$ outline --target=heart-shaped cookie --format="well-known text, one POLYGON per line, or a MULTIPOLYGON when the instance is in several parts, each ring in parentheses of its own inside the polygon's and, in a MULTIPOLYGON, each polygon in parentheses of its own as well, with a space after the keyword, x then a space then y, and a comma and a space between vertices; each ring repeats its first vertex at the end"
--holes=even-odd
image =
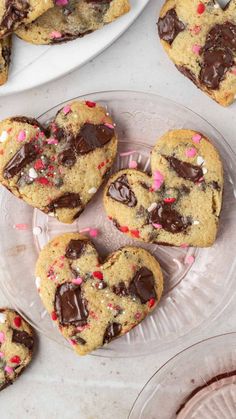
POLYGON ((104 192, 104 203, 107 214, 119 230, 136 238, 149 242, 179 246, 195 246, 204 247, 212 245, 216 237, 219 217, 221 208, 223 184, 223 170, 219 155, 209 139, 197 132, 189 130, 176 130, 166 133, 156 144, 151 155, 151 163, 152 177, 138 170, 124 169, 113 175, 109 180, 104 192))
POLYGON ((6 388, 8 385, 12 384, 23 371, 31 361, 34 344, 34 340, 33 331, 30 325, 24 320, 21 317, 18 313, 13 310, 5 308, 6 309, 0 309, 0 391, 6 388))
POLYGON ((76 233, 60 235, 48 243, 40 253, 36 268, 36 284, 43 302, 53 321, 55 321, 64 337, 69 340, 76 352, 81 355, 88 353, 117 337, 123 335, 143 320, 155 307, 161 296, 163 288, 163 277, 158 263, 152 255, 142 248, 130 247, 125 247, 111 254, 104 262, 100 263, 98 254, 93 244, 84 237, 76 233))
POLYGON ((176 66, 178 70, 186 76, 202 90, 223 106, 227 106, 234 101, 236 93, 236 2, 232 0, 228 4, 224 9, 219 6, 217 0, 167 0, 164 5, 161 11, 158 23, 158 30, 161 41, 167 53, 176 66))
POLYGON ((112 166, 116 154, 117 144, 117 139, 111 119, 105 109, 93 102, 80 102, 76 101, 66 106, 58 112, 55 118, 47 129, 43 127, 34 119, 23 117, 16 117, 4 120, 0 124, 0 182, 18 197, 23 199, 29 204, 57 217, 61 222, 70 223, 78 217, 102 183, 106 174, 112 166))
POLYGON ((21 39, 34 44, 54 44, 69 41, 88 34, 96 30, 113 21, 130 10, 129 0, 79 0, 70 0, 63 3, 63 2, 58 1, 53 8, 49 10, 29 25, 21 25, 16 32, 21 39))

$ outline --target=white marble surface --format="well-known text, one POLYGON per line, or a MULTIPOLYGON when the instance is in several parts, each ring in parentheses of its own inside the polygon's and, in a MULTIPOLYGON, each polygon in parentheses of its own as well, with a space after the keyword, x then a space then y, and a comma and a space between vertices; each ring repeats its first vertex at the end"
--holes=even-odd
MULTIPOLYGON (((71 352, 58 346, 43 336, 39 336, 39 349, 31 366, 13 386, 0 394, 1 412, 0 419, 111 419, 125 419, 139 391, 152 374, 169 358, 179 350, 193 343, 190 339, 186 339, 181 347, 171 347, 169 351, 164 353, 156 353, 146 357, 129 359, 105 359, 94 357, 78 358, 71 352)), ((94 91, 116 89, 127 89, 147 91, 160 94, 180 102, 200 114, 221 131, 236 153, 236 104, 227 109, 222 108, 206 97, 177 72, 163 52, 158 41, 155 24, 157 11, 160 7, 160 1, 151 0, 144 12, 130 29, 112 46, 102 54, 82 68, 61 79, 32 91, 0 99, 0 118, 15 114, 26 114, 35 116, 58 103, 76 96, 94 91)), ((216 320, 210 331, 206 330, 198 339, 234 329, 236 321, 235 298, 222 316, 216 320)), ((0 305, 8 304, 0 291, 0 305)))

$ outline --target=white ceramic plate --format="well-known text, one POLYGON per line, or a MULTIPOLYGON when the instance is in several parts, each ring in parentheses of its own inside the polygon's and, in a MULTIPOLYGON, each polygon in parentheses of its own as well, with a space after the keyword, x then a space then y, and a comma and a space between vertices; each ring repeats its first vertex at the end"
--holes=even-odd
MULTIPOLYGON (((203 249, 185 249, 147 244, 128 238, 125 234, 119 233, 107 218, 102 205, 102 187, 79 218, 71 225, 60 223, 55 219, 32 208, 1 187, 0 194, 0 286, 12 304, 36 329, 58 342, 69 346, 60 334, 41 303, 35 284, 34 269, 39 250, 53 237, 64 232, 79 231, 88 227, 100 229, 98 237, 94 238, 94 242, 101 255, 105 257, 108 253, 126 245, 142 246, 150 251, 159 261, 163 269, 165 280, 165 289, 161 303, 151 315, 129 333, 95 352, 95 355, 110 357, 143 355, 167 349, 171 346, 185 343, 188 337, 193 339, 196 333, 208 327, 229 303, 235 292, 235 271, 236 222, 235 201, 236 169, 235 156, 221 135, 206 121, 189 110, 169 100, 155 95, 126 91, 93 93, 78 99, 93 100, 106 106, 116 124, 119 141, 118 155, 113 170, 127 167, 129 158, 136 160, 140 169, 148 170, 150 152, 158 137, 168 130, 176 128, 191 128, 206 134, 218 148, 224 164, 225 174, 224 203, 217 240, 212 247, 203 249), (194 255, 196 261, 190 266, 185 263, 186 255, 194 255), (132 155, 127 157, 119 154, 133 149, 132 155)), ((64 104, 59 104, 39 117, 41 124, 49 121, 64 104)))
POLYGON ((13 42, 12 61, 9 80, 4 86, 0 87, 0 96, 16 93, 38 86, 51 81, 64 75, 89 61, 113 43, 134 21, 139 15, 150 0, 130 0, 131 6, 130 12, 116 20, 116 21, 95 32, 84 37, 61 45, 45 46, 38 46, 27 43, 15 37, 13 42))

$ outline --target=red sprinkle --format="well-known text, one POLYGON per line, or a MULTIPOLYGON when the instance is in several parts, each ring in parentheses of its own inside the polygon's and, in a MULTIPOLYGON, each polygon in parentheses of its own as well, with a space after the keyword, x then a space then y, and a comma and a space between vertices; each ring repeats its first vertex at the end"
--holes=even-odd
POLYGON ((204 13, 206 8, 204 4, 203 3, 199 3, 197 7, 197 13, 199 14, 203 14, 204 13))
POLYGON ((125 233, 129 231, 129 228, 126 226, 120 226, 119 229, 120 231, 125 233))
POLYGON ((35 161, 34 166, 35 170, 39 170, 44 168, 44 165, 41 159, 39 159, 35 161))
POLYGON ((51 314, 51 317, 53 321, 57 320, 57 315, 54 310, 51 314))
POLYGON ((130 230, 131 235, 134 237, 139 238, 140 236, 140 234, 138 230, 130 230))
POLYGON ((103 280, 103 273, 100 271, 94 271, 92 274, 94 277, 100 280, 103 280))
POLYGON ((41 178, 37 178, 36 181, 41 184, 44 185, 48 185, 50 183, 48 179, 44 177, 39 177, 41 178))
POLYGON ((21 358, 20 357, 16 355, 17 356, 13 356, 10 360, 11 363, 20 364, 21 360, 21 358))
POLYGON ((15 325, 15 326, 19 328, 21 326, 22 320, 20 316, 16 316, 13 321, 15 325))
POLYGON ((153 307, 155 304, 155 299, 153 298, 151 298, 148 303, 149 308, 153 307))
POLYGON ((176 198, 164 198, 164 202, 167 203, 174 203, 176 200, 176 198))
POLYGON ((96 103, 91 101, 85 101, 86 105, 91 108, 92 108, 96 107, 96 103))

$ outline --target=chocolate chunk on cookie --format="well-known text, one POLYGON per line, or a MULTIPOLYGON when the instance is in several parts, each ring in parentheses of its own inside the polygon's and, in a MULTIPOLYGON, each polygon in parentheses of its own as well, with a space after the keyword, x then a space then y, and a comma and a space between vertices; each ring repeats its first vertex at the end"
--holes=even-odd
POLYGON ((34 343, 34 337, 32 328, 18 313, 11 309, 3 308, 5 309, 0 309, 0 391, 4 389, 9 385, 12 384, 28 365, 32 358, 34 343))
POLYGON ((226 8, 221 8, 217 2, 212 0, 204 0, 200 2, 197 0, 167 0, 162 8, 157 25, 160 39, 165 50, 180 72, 192 81, 197 86, 220 104, 226 106, 230 104, 234 101, 236 94, 236 5, 235 1, 230 1, 226 8))
POLYGON ((71 223, 77 218, 100 186, 107 172, 112 166, 116 153, 117 139, 112 120, 104 108, 94 102, 73 102, 59 111, 54 119, 46 129, 37 120, 25 117, 14 117, 0 122, 0 182, 18 197, 23 199, 29 204, 51 215, 55 215, 62 222, 71 223))
POLYGON ((36 19, 50 8, 54 6, 54 0, 5 0, 1 1, 0 8, 0 38, 4 37, 8 34, 12 33, 21 23, 27 24, 31 22, 36 19))
POLYGON ((18 36, 24 40, 34 44, 56 44, 72 40, 83 36, 103 27, 104 25, 113 21, 130 10, 129 0, 105 0, 101 1, 75 0, 70 0, 65 4, 56 4, 54 8, 49 10, 46 13, 29 25, 22 25, 16 32, 18 36))
MULTIPOLYGON (((110 178, 104 192, 104 205, 109 218, 120 231, 143 241, 178 246, 195 246, 204 247, 212 245, 216 237, 222 201, 223 181, 223 170, 221 161, 217 151, 207 137, 198 132, 187 130, 173 130, 162 136, 155 145, 151 155, 151 161, 152 177, 138 170, 127 169, 121 170, 110 178)), ((118 293, 126 292, 120 285, 117 289, 118 293)))
POLYGON ((161 297, 163 289, 163 277, 159 264, 153 256, 142 248, 125 247, 111 254, 103 263, 99 263, 99 256, 93 244, 86 238, 76 233, 68 233, 60 236, 48 243, 40 253, 36 266, 37 286, 42 300, 53 321, 57 323, 60 331, 71 344, 78 354, 83 355, 96 349, 118 337, 123 335, 139 323, 155 308, 161 297))
POLYGON ((10 36, 0 40, 0 85, 2 85, 6 82, 8 78, 8 74, 11 58, 11 38, 10 36))

